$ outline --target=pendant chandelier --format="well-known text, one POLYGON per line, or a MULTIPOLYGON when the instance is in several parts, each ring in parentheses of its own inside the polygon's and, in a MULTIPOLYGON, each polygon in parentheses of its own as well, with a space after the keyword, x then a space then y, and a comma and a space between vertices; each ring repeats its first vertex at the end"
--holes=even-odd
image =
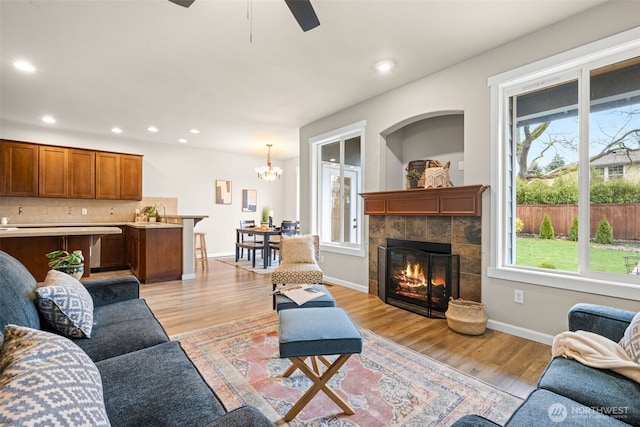
POLYGON ((255 168, 258 178, 267 181, 273 181, 279 178, 282 173, 282 169, 278 167, 272 167, 270 156, 270 150, 273 144, 267 144, 268 149, 267 166, 259 167, 255 168))

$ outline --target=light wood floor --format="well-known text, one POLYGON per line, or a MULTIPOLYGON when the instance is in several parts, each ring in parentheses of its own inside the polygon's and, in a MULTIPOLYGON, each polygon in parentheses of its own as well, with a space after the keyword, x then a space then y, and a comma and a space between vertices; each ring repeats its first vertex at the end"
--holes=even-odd
MULTIPOLYGON (((484 335, 475 337, 460 335, 450 330, 445 320, 428 318, 385 304, 376 297, 340 286, 329 286, 338 306, 346 310, 357 325, 435 359, 508 392, 524 398, 532 390, 550 359, 550 347, 545 345, 499 332, 488 330, 484 335)), ((173 281, 142 285, 141 293, 169 335, 173 335, 272 311, 270 275, 260 275, 210 259, 208 272, 197 271, 195 280, 173 281)))

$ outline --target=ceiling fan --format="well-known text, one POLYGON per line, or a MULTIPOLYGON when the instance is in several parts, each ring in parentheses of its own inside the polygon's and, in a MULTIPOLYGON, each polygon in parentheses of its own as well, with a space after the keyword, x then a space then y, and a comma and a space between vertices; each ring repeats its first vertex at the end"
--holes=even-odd
MULTIPOLYGON (((314 10, 309 0, 285 0, 286 3, 294 17, 304 32, 308 31, 320 25, 320 23, 314 10)), ((168 0, 183 7, 187 8, 196 0, 168 0)))

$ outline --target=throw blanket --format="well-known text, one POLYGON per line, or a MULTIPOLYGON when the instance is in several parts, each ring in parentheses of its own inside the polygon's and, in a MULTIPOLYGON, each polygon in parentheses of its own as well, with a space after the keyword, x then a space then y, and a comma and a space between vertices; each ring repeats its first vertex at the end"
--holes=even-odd
POLYGON ((572 332, 568 331, 557 335, 554 339, 552 349, 552 357, 562 357, 575 360, 584 365, 595 368, 604 369, 609 369, 640 383, 640 365, 634 362, 621 346, 617 343, 597 334, 585 331, 580 331, 572 332))

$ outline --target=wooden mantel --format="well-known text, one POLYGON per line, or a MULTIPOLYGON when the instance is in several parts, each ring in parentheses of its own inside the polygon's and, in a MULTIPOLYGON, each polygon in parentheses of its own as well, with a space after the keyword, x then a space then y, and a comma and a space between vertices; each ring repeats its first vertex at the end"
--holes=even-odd
POLYGON ((364 200, 364 214, 369 215, 413 215, 436 216, 481 216, 482 206, 481 194, 489 187, 484 185, 470 185, 466 186, 439 188, 426 188, 391 191, 360 193, 364 200))

